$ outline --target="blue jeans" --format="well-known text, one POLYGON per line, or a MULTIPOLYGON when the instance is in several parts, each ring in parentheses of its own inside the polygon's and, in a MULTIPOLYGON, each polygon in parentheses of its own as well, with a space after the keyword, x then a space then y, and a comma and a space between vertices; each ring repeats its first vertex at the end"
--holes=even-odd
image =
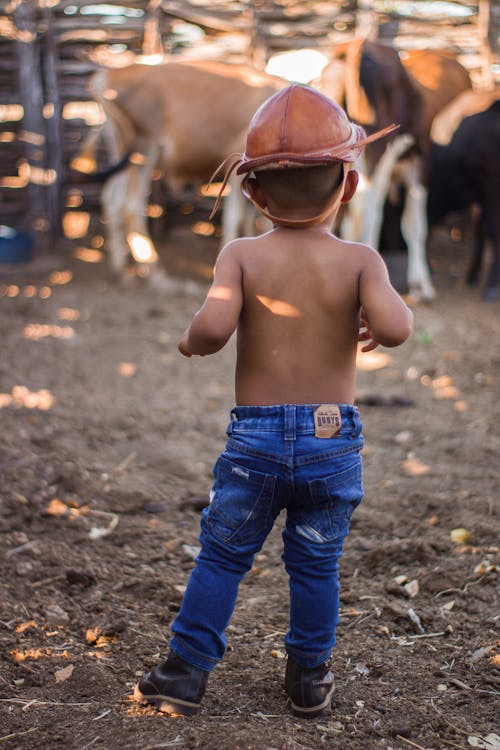
POLYGON ((290 599, 289 630, 285 638, 286 651, 302 667, 315 667, 328 659, 334 646, 339 613, 339 584, 338 563, 352 514, 363 497, 361 450, 363 443, 361 422, 357 408, 350 405, 340 405, 342 424, 339 434, 330 438, 315 437, 314 405, 280 405, 276 406, 238 406, 232 410, 226 447, 216 462, 210 505, 203 511, 200 540, 202 547, 189 581, 179 613, 172 625, 171 649, 194 666, 209 672, 224 655, 226 644, 224 633, 233 612, 240 582, 251 566, 280 512, 286 508, 286 525, 283 533, 284 549, 282 557, 289 577, 290 599))

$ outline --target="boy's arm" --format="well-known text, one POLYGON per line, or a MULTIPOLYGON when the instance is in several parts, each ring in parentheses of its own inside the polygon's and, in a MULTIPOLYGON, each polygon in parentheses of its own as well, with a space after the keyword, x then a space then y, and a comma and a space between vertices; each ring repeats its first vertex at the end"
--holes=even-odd
POLYGON ((215 268, 214 279, 201 308, 194 316, 192 322, 183 335, 179 343, 179 351, 186 356, 212 354, 221 349, 228 341, 237 326, 242 306, 242 269, 236 253, 237 243, 231 243, 222 250, 217 260, 215 268))
POLYGON ((393 347, 402 344, 411 334, 413 323, 413 315, 398 293, 391 284, 386 266, 379 254, 370 248, 366 248, 367 258, 360 275, 359 290, 361 309, 361 323, 367 330, 359 334, 359 340, 364 341, 370 340, 370 343, 363 347, 362 351, 370 351, 380 344, 387 347, 393 347))

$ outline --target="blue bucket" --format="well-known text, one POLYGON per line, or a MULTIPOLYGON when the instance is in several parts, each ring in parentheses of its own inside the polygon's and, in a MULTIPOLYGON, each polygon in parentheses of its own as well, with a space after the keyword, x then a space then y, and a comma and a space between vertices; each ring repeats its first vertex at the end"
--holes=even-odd
POLYGON ((0 225, 0 263, 16 263, 29 261, 32 257, 34 242, 33 235, 25 232, 20 232, 8 226, 0 225))

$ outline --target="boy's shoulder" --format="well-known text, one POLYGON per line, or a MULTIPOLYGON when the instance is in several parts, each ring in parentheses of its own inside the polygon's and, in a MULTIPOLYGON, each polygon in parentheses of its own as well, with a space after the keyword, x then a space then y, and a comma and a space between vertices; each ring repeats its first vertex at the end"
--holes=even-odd
MULTIPOLYGON (((366 244, 342 239, 331 232, 326 232, 320 236, 302 234, 303 230, 297 229, 292 231, 296 240, 301 235, 301 240, 307 243, 308 248, 312 250, 316 246, 331 246, 332 250, 346 254, 346 259, 355 260, 362 265, 384 263, 377 250, 366 244)), ((234 239, 226 244, 219 254, 219 261, 223 258, 236 260, 242 263, 246 259, 260 250, 266 251, 278 244, 286 253, 287 238, 276 234, 272 230, 256 236, 246 236, 234 239)))
POLYGON ((239 237, 228 242, 223 247, 219 253, 218 257, 219 259, 223 256, 230 257, 237 257, 243 255, 244 253, 252 248, 261 247, 265 247, 269 241, 266 237, 266 235, 258 235, 256 236, 245 236, 239 237))

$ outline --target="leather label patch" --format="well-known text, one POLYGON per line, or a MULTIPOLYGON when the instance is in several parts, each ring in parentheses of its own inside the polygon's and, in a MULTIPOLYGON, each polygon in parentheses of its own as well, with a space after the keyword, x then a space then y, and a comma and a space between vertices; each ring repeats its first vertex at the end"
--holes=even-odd
POLYGON ((315 435, 318 438, 332 438, 340 431, 342 422, 339 405, 334 404, 323 404, 314 411, 315 435))

